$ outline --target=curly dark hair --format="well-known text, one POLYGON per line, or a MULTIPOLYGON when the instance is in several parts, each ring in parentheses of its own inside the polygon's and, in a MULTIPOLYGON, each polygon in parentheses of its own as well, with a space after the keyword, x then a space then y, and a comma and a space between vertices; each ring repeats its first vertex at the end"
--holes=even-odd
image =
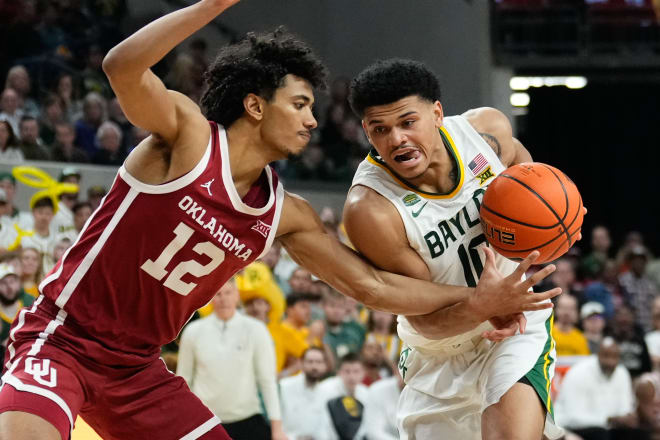
POLYGON ((279 27, 275 31, 261 34, 248 33, 246 38, 237 43, 223 48, 204 76, 207 88, 201 99, 202 111, 207 118, 228 127, 244 114, 243 99, 247 94, 253 93, 267 100, 272 98, 276 89, 282 86, 284 77, 288 74, 296 75, 310 82, 313 88, 322 90, 326 88, 327 70, 308 45, 286 31, 285 27, 279 27))
POLYGON ((441 95, 439 81, 436 75, 423 63, 411 60, 394 58, 395 59, 381 60, 367 67, 354 78, 351 83, 349 97, 349 102, 356 115, 362 118, 367 107, 392 103, 406 97, 416 95, 425 100, 432 102, 440 99, 441 95))

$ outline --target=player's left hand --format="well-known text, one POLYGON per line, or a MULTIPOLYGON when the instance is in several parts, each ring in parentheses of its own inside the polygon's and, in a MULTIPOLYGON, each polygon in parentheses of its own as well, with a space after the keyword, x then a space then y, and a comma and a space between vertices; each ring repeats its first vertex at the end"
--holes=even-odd
POLYGON ((488 331, 484 331, 481 336, 486 339, 490 340, 494 342, 499 342, 507 338, 515 335, 520 329, 520 333, 524 333, 527 321, 523 313, 517 313, 512 315, 500 316, 496 316, 489 319, 489 321, 495 329, 488 331))

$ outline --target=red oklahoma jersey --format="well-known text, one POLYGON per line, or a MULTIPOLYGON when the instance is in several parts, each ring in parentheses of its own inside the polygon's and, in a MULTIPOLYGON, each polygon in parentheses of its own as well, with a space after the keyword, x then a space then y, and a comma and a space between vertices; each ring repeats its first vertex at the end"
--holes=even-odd
POLYGON ((64 324, 84 333, 90 344, 80 348, 93 358, 106 357, 117 351, 122 353, 116 361, 143 362, 145 356, 156 356, 162 345, 174 339, 194 312, 209 301, 217 291, 231 276, 267 251, 274 239, 283 203, 284 192, 275 172, 268 166, 242 201, 238 194, 231 178, 226 131, 211 121, 211 138, 204 156, 194 169, 176 180, 160 185, 148 185, 138 181, 122 166, 107 196, 88 221, 77 240, 39 286, 44 296, 65 312, 64 324))

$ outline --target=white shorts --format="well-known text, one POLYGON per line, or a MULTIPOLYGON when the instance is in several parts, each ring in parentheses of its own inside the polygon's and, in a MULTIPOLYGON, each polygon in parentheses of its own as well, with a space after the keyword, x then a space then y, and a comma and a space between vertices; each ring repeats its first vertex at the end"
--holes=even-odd
POLYGON ((535 389, 547 408, 547 412, 544 435, 552 440, 563 436, 563 431, 555 425, 550 397, 550 384, 554 373, 555 347, 551 336, 552 316, 551 310, 526 313, 527 325, 525 334, 514 336, 498 343, 493 343, 478 336, 463 344, 458 348, 432 352, 418 348, 404 347, 399 366, 406 385, 400 396, 397 414, 397 423, 401 440, 452 439, 469 440, 481 440, 481 415, 487 407, 497 402, 521 378, 526 377, 535 389))

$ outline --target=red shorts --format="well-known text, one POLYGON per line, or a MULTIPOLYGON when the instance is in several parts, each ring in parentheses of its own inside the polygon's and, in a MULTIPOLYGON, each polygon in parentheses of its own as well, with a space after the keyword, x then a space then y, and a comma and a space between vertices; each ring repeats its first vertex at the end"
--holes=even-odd
POLYGON ((63 439, 68 439, 78 413, 103 439, 140 440, 148 438, 161 439, 229 439, 219 420, 189 389, 184 380, 168 370, 160 358, 139 366, 109 366, 89 359, 76 353, 77 341, 66 325, 66 313, 54 314, 50 304, 44 304, 42 295, 32 308, 21 311, 13 326, 8 343, 7 362, 0 392, 0 411, 23 411, 42 417, 58 429, 63 439))

